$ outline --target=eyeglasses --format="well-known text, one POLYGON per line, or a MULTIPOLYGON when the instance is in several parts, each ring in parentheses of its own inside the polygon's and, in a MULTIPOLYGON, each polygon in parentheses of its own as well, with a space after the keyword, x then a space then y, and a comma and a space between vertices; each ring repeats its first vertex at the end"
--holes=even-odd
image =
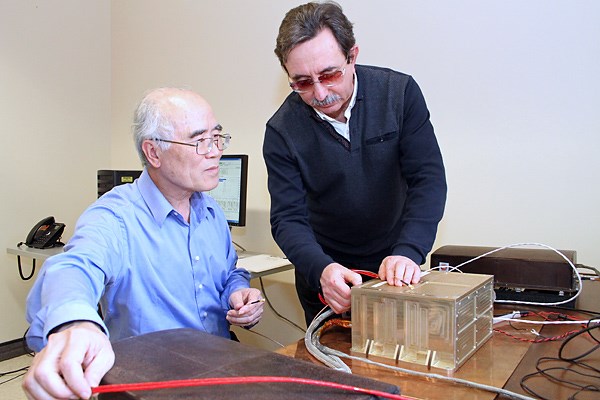
POLYGON ((217 144, 217 148, 221 151, 225 150, 229 145, 231 140, 231 135, 227 134, 219 134, 209 138, 202 138, 193 143, 188 143, 157 138, 152 139, 158 141, 189 146, 195 147, 197 155, 205 155, 211 152, 213 148, 213 144, 216 143, 217 144))
POLYGON ((327 87, 332 87, 340 83, 341 79, 345 73, 345 68, 329 73, 325 73, 318 76, 316 80, 308 79, 302 79, 297 81, 293 81, 289 83, 290 87, 297 93, 303 93, 308 91, 312 89, 315 83, 319 83, 327 87))

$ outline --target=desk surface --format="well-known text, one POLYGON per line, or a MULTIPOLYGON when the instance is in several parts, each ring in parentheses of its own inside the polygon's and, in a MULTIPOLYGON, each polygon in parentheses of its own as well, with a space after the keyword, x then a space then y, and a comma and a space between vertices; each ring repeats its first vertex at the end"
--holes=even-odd
POLYGON ((45 249, 41 249, 29 247, 23 244, 22 246, 8 247, 6 250, 8 254, 13 254, 19 256, 29 257, 30 258, 44 260, 49 257, 62 252, 63 248, 62 246, 45 249))
MULTIPOLYGON (((238 266, 244 266, 250 273, 252 278, 256 278, 289 270, 295 268, 287 259, 249 251, 239 252, 239 257, 238 266)), ((40 249, 29 247, 25 245, 10 247, 6 248, 7 254, 10 254, 26 257, 43 261, 46 259, 63 251, 63 247, 55 247, 47 249, 40 249)))
MULTIPOLYGON (((533 338, 528 332, 532 328, 539 330, 544 337, 558 336, 570 330, 577 330, 581 325, 570 326, 560 325, 529 325, 525 326, 506 322, 493 326, 523 340, 516 339, 505 334, 495 331, 492 337, 462 366, 452 374, 440 369, 427 370, 424 366, 399 362, 398 366, 411 370, 453 377, 505 389, 529 396, 520 386, 521 378, 527 374, 535 372, 535 365, 539 358, 544 356, 556 357, 562 341, 552 341, 541 343, 531 343, 524 340, 533 338)), ((403 395, 420 399, 495 399, 495 393, 432 379, 417 377, 359 361, 344 359, 355 374, 372 378, 400 386, 403 395)), ((351 335, 350 329, 335 327, 324 332, 320 343, 350 355, 351 335)), ((535 378, 528 382, 529 386, 547 398, 562 399, 574 393, 573 389, 555 384, 545 378, 535 378)), ((302 340, 277 351, 281 354, 318 363, 316 359, 309 354, 302 340)), ((600 281, 584 285, 585 299, 592 298, 597 299, 600 294, 600 281)), ((600 369, 600 349, 598 349, 584 361, 600 369)), ((596 344, 587 336, 577 343, 577 347, 590 348, 596 344)), ((591 316, 569 311, 552 309, 552 311, 559 311, 587 319, 591 316)), ((371 360, 390 364, 391 360, 371 356, 371 360)), ((582 395, 578 399, 593 398, 582 395)), ((598 385, 597 380, 590 380, 598 385)), ((517 309, 526 309, 522 306, 517 309)), ((596 308, 600 306, 597 302, 596 308)))
POLYGON ((247 269, 250 273, 252 278, 256 278, 289 270, 295 267, 285 258, 259 253, 245 251, 238 253, 238 259, 237 266, 247 269))

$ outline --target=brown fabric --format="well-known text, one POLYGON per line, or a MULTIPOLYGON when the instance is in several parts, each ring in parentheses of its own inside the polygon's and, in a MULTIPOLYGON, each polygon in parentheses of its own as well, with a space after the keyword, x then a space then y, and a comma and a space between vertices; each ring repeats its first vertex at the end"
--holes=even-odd
MULTIPOLYGON (((126 383, 198 378, 244 376, 289 376, 336 382, 353 386, 372 389, 390 393, 400 393, 397 386, 358 376, 337 371, 321 366, 259 349, 192 329, 178 329, 158 332, 122 340, 113 344, 116 355, 116 361, 114 366, 103 379, 102 384, 126 383)), ((107 394, 99 395, 102 400, 133 399, 137 400, 208 399, 307 399, 369 399, 375 397, 334 389, 287 383, 272 383, 171 389, 143 392, 107 394)))

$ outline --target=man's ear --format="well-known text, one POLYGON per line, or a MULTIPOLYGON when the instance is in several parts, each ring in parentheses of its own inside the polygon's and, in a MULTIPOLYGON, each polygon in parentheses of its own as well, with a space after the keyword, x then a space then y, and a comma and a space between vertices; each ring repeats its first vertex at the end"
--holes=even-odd
POLYGON ((155 168, 159 167, 161 163, 160 157, 162 153, 162 150, 156 142, 152 140, 145 140, 142 144, 142 150, 148 162, 148 164, 155 168))
POLYGON ((358 45, 354 45, 350 50, 348 54, 347 61, 350 64, 355 64, 356 62, 359 51, 359 49, 358 45))

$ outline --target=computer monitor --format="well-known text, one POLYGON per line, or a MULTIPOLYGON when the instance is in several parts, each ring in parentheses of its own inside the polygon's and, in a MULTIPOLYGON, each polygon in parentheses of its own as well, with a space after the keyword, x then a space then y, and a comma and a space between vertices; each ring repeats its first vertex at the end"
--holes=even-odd
POLYGON ((228 154, 221 157, 219 165, 220 173, 218 186, 214 189, 208 192, 216 200, 223 210, 227 219, 229 226, 245 226, 246 222, 247 177, 248 173, 248 155, 232 154, 228 154))

